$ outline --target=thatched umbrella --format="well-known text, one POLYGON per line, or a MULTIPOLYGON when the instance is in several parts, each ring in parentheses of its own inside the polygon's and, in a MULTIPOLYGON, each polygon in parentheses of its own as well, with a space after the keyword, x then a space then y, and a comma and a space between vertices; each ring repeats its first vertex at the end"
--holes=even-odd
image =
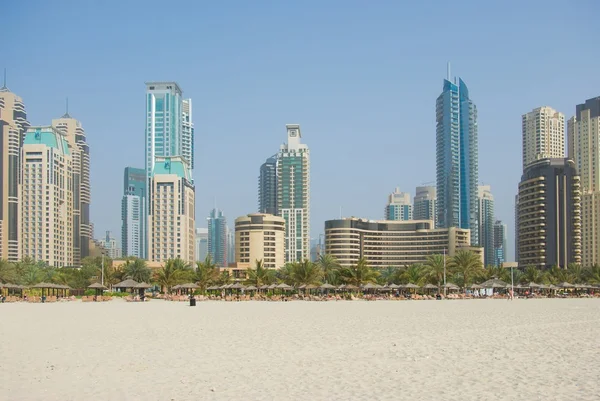
POLYGON ((534 282, 530 282, 527 286, 529 288, 539 288, 543 287, 541 285, 534 282))
POLYGON ((453 283, 448 283, 443 286, 444 288, 451 290, 459 290, 460 288, 459 286, 453 283))
POLYGON ((504 288, 509 287, 507 283, 499 279, 494 278, 486 281, 480 284, 483 288, 493 288, 491 289, 500 288, 504 288))
POLYGON ((270 286, 265 284, 265 285, 260 286, 259 289, 260 290, 267 290, 271 287, 270 286))
POLYGON ((100 283, 94 283, 87 287, 95 290, 95 294, 94 301, 96 301, 98 296, 102 294, 104 290, 108 290, 109 289, 100 283))
POLYGON ((138 290, 139 290, 139 295, 142 301, 146 300, 145 299, 145 290, 153 287, 153 286, 144 282, 140 283, 138 283, 134 288, 138 290))
POLYGON ((179 289, 185 289, 188 294, 194 290, 199 288, 199 286, 194 283, 187 283, 179 285, 179 289))
POLYGON ((567 282, 562 282, 557 285, 557 287, 565 289, 568 288, 575 288, 576 286, 567 282))
POLYGON ((362 286, 362 288, 363 292, 365 290, 373 290, 377 289, 377 286, 371 283, 368 283, 362 286))
POLYGON ((334 287, 333 285, 328 283, 321 284, 318 288, 322 290, 325 290, 326 294, 329 294, 329 290, 334 289, 335 289, 335 285, 334 287))
POLYGON ((56 289, 56 285, 51 283, 46 283, 42 282, 30 287, 32 288, 41 289, 42 295, 42 303, 44 303, 46 299, 46 295, 49 295, 50 288, 51 289, 56 289), (44 289, 48 290, 47 291, 45 296, 44 293, 44 289))
POLYGON ((258 288, 252 285, 248 286, 244 289, 247 291, 254 291, 258 290, 258 288))
POLYGON ((123 290, 131 289, 133 293, 133 291, 139 283, 134 280, 130 279, 127 279, 113 286, 113 288, 115 288, 123 290))

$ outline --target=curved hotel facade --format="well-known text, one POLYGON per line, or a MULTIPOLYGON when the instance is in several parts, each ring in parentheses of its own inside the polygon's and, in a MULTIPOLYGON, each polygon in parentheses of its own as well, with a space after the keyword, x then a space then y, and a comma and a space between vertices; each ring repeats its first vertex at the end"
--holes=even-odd
POLYGON ((284 246, 285 226, 285 219, 281 217, 268 214, 255 213, 239 217, 235 220, 235 243, 236 259, 238 267, 254 267, 256 261, 262 261, 265 268, 275 269, 281 268, 285 263, 285 250, 284 246))
POLYGON ((325 221, 325 241, 326 253, 335 257, 341 266, 349 266, 355 264, 361 257, 365 258, 371 267, 378 268, 393 266, 402 266, 424 262, 429 255, 446 253, 449 257, 454 255, 458 249, 466 249, 475 251, 483 258, 483 248, 470 247, 471 239, 470 230, 455 227, 435 229, 433 220, 393 221, 378 221, 366 220, 355 217, 325 221))

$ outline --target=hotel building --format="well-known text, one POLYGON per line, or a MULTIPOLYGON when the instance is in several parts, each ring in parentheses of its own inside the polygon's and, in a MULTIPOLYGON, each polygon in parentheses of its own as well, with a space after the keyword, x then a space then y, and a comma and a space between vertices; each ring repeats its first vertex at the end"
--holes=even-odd
POLYGON ((395 188, 394 192, 388 196, 388 203, 385 208, 384 213, 384 220, 393 220, 395 221, 400 220, 406 221, 407 220, 413 220, 413 207, 409 193, 401 192, 399 188, 395 188))
POLYGON ((74 261, 73 206, 74 195, 73 188, 73 164, 69 144, 63 133, 51 126, 29 128, 25 136, 22 149, 21 224, 21 237, 22 257, 29 257, 37 261, 42 261, 53 267, 73 266, 74 261))
POLYGON ((285 220, 281 217, 268 214, 263 214, 257 213, 239 217, 235 221, 235 250, 237 267, 244 268, 254 268, 256 261, 262 261, 265 268, 278 269, 282 267, 285 263, 285 250, 284 246, 285 226, 285 220))
POLYGON ((540 268, 549 268, 555 265, 565 269, 570 263, 581 263, 581 200, 580 179, 577 174, 574 162, 569 159, 560 158, 556 159, 542 159, 532 163, 525 169, 519 185, 518 203, 517 208, 518 236, 517 261, 520 266, 534 266, 540 268))
POLYGON ((523 148, 522 161, 523 169, 537 160, 547 158, 565 158, 565 118, 563 114, 547 106, 543 107, 539 107, 528 113, 522 115, 522 144, 523 148))
POLYGON ((376 268, 383 268, 393 266, 406 266, 416 263, 424 263, 428 255, 443 254, 452 257, 457 251, 462 249, 475 251, 480 256, 483 263, 483 248, 471 247, 470 230, 456 227, 446 228, 434 228, 433 220, 415 221, 379 221, 365 220, 355 217, 325 221, 325 253, 334 256, 341 265, 346 267, 356 264, 359 259, 364 257, 370 266, 376 268))
POLYGON ((149 245, 148 252, 150 260, 154 262, 163 262, 169 259, 180 258, 191 263, 195 262, 195 189, 188 166, 186 161, 179 156, 172 157, 156 157, 150 182, 149 195, 150 205, 148 221, 149 233, 148 237, 149 245))

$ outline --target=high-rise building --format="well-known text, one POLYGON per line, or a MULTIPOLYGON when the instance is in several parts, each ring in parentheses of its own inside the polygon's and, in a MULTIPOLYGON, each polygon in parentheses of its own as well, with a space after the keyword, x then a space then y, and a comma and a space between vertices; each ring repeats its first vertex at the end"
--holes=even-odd
POLYGON ((470 250, 479 254, 483 263, 483 253, 481 248, 470 246, 470 230, 455 227, 447 228, 434 228, 433 220, 425 221, 375 221, 359 219, 355 217, 325 221, 325 253, 334 256, 341 266, 346 267, 356 264, 360 258, 365 258, 370 267, 381 268, 403 266, 425 262, 428 256, 446 253, 450 258, 459 250, 470 250))
POLYGON ((385 208, 384 213, 384 220, 390 220, 395 221, 402 220, 404 221, 413 219, 413 206, 411 203, 410 193, 402 192, 401 193, 400 188, 395 188, 394 192, 388 196, 388 203, 385 208))
POLYGON ((101 247, 104 248, 106 256, 112 259, 117 259, 122 257, 122 251, 118 244, 118 241, 112 235, 111 231, 106 231, 104 238, 99 241, 101 247))
POLYGON ((52 126, 62 132, 69 146, 72 162, 73 215, 72 219, 73 227, 70 232, 73 236, 73 265, 80 266, 82 259, 90 255, 90 244, 93 239, 90 218, 91 188, 90 183, 90 153, 89 146, 86 140, 85 132, 80 122, 70 116, 68 110, 61 118, 52 120, 52 126))
POLYGON ((208 252, 212 260, 217 266, 224 267, 228 267, 227 252, 227 225, 226 218, 221 210, 214 208, 210 213, 208 219, 208 252))
POLYGON ((277 155, 273 155, 266 160, 260 167, 259 184, 259 213, 263 213, 277 215, 277 176, 276 172, 277 162, 277 155))
POLYGON ((184 160, 188 161, 191 170, 194 170, 194 128, 192 114, 192 99, 182 99, 182 128, 181 151, 181 155, 184 160))
POLYGON ((30 127, 25 136, 22 149, 21 202, 21 241, 22 257, 29 257, 55 267, 73 266, 74 257, 73 212, 73 202, 76 193, 73 189, 73 163, 69 144, 63 132, 51 126, 30 127))
POLYGON ((560 158, 556 159, 542 159, 528 165, 524 172, 519 185, 518 206, 518 248, 516 252, 518 262, 520 266, 535 266, 539 268, 548 268, 555 265, 565 269, 569 263, 581 263, 581 200, 580 179, 577 173, 574 162, 569 159, 560 158))
POLYGON ((147 184, 145 170, 140 168, 126 167, 124 171, 123 197, 121 204, 122 225, 121 234, 121 240, 122 252, 124 256, 131 256, 145 259, 148 257, 147 252, 147 221, 146 204, 147 184))
POLYGON ((300 126, 296 124, 286 124, 287 134, 287 143, 282 144, 277 158, 277 210, 280 216, 284 218, 286 231, 285 238, 285 262, 308 260, 310 256, 310 164, 309 149, 307 145, 301 143, 301 135, 300 126))
POLYGON ((208 228, 196 228, 196 259, 199 261, 204 261, 208 254, 208 228))
MULTIPOLYGON (((414 220, 432 220, 437 221, 436 194, 436 187, 432 186, 418 186, 416 189, 416 194, 414 198, 413 215, 414 220)), ((435 225, 437 228, 437 223, 435 225)))
POLYGON ((149 191, 150 206, 148 221, 148 253, 150 261, 163 262, 169 259, 179 258, 191 263, 195 262, 195 189, 187 162, 179 156, 171 157, 156 157, 154 162, 149 191))
POLYGON ((453 83, 448 73, 448 79, 444 80, 443 90, 436 102, 436 170, 437 192, 437 222, 439 227, 458 227, 471 230, 471 244, 479 244, 478 201, 478 141, 477 108, 470 98, 467 86, 460 78, 453 83))
POLYGON ((565 118, 563 114, 547 106, 537 108, 522 116, 522 144, 523 148, 522 163, 524 169, 531 163, 537 160, 547 158, 565 158, 565 118))
POLYGON ((236 245, 235 235, 235 231, 230 229, 228 225, 226 228, 227 238, 227 263, 228 265, 236 262, 236 250, 235 243, 236 245))
POLYGON ((285 249, 284 245, 285 225, 285 220, 281 217, 268 214, 255 213, 239 217, 235 220, 235 252, 238 267, 254 268, 256 261, 262 261, 265 268, 278 269, 284 265, 285 249))
POLYGON ((25 132, 29 126, 26 116, 25 108, 21 98, 9 91, 5 81, 0 91, 0 260, 4 259, 13 262, 20 260, 20 228, 19 224, 20 206, 20 194, 19 190, 21 163, 21 146, 25 132))
POLYGON ((482 185, 478 187, 479 195, 478 194, 479 202, 479 245, 484 248, 484 260, 485 266, 491 266, 495 264, 494 249, 494 224, 495 220, 494 215, 494 199, 489 185, 482 185))
POLYGON ((589 266, 600 263, 600 96, 588 100, 584 103, 576 106, 576 115, 568 121, 569 157, 574 160, 577 170, 581 177, 582 195, 582 265, 589 266))
POLYGON ((507 261, 507 228, 506 224, 503 224, 501 220, 496 220, 494 224, 494 266, 502 266, 502 262, 503 263, 507 261))

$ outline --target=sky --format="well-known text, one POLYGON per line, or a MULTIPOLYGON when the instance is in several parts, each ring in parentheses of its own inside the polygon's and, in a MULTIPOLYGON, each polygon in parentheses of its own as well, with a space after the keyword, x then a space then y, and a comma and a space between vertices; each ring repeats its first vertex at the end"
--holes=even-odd
POLYGON ((567 1, 400 1, 308 0, 294 2, 274 1, 143 1, 66 1, 11 1, 1 6, 3 16, 0 67, 7 68, 7 86, 24 99, 30 123, 44 126, 65 113, 65 97, 69 98, 69 113, 82 122, 91 149, 92 221, 98 238, 108 229, 120 239, 120 206, 125 166, 144 167, 145 81, 176 81, 193 103, 195 142, 196 225, 206 227, 206 218, 214 204, 224 211, 231 228, 236 217, 257 211, 259 166, 286 140, 285 124, 300 123, 304 142, 311 150, 311 236, 316 239, 324 230, 324 221, 344 215, 381 220, 388 195, 397 187, 414 195, 416 185, 435 182, 435 103, 450 61, 453 75, 463 78, 478 109, 480 181, 492 187, 496 218, 507 222, 509 257, 514 253, 514 199, 521 173, 521 115, 546 104, 571 117, 577 104, 600 94, 599 3, 595 0, 567 1))

